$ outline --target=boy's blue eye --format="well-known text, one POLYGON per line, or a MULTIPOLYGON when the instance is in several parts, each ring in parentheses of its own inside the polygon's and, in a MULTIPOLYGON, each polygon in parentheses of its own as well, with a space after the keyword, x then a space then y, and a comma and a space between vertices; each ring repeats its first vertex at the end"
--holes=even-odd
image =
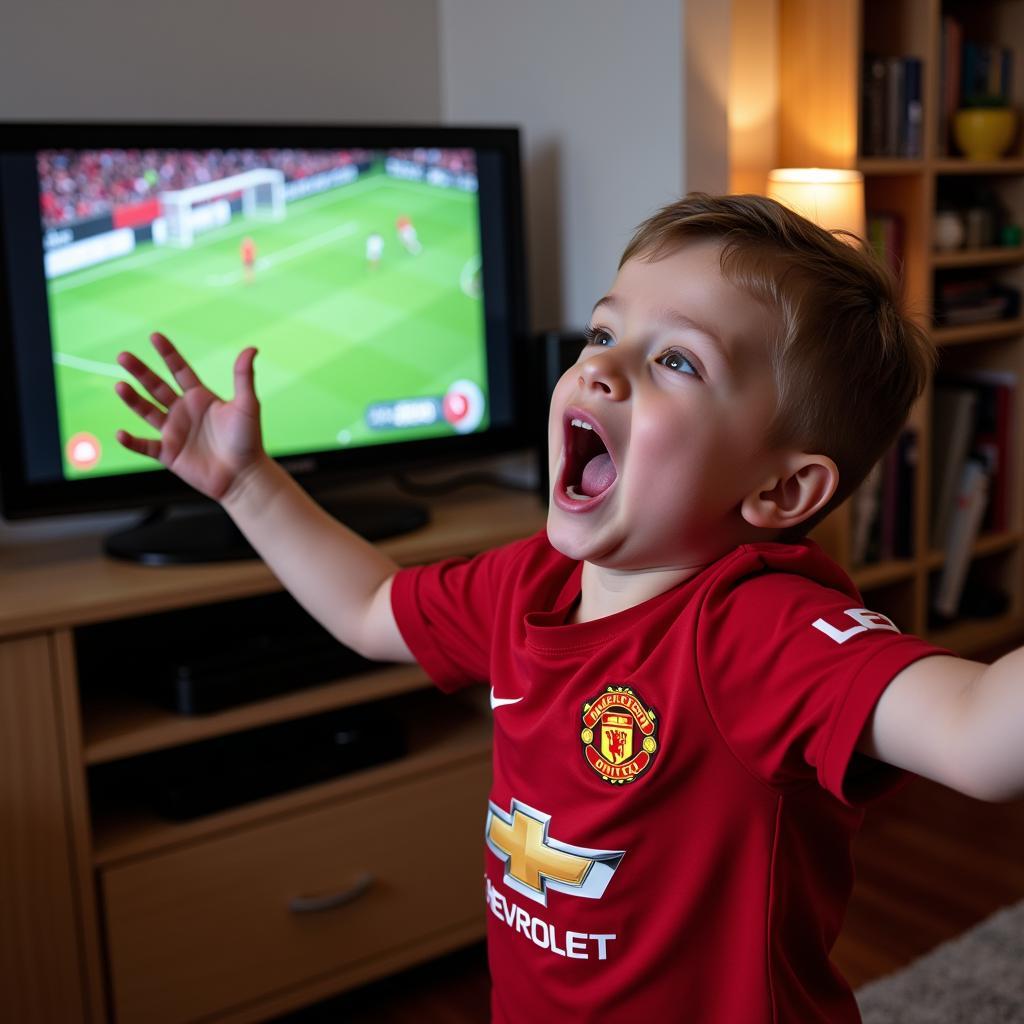
POLYGON ((589 326, 584 331, 584 347, 591 345, 606 346, 615 343, 609 333, 601 329, 589 326))
POLYGON ((673 370, 690 375, 699 376, 699 374, 691 362, 682 353, 674 349, 663 354, 658 360, 658 362, 673 370))

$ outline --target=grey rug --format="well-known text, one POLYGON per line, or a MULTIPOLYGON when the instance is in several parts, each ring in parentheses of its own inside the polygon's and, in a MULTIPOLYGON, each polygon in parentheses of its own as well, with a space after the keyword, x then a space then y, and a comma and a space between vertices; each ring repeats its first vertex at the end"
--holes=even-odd
POLYGON ((856 994, 865 1024, 1024 1024, 1024 906, 1023 902, 1000 911, 962 935, 940 946, 902 970, 863 986, 856 994))

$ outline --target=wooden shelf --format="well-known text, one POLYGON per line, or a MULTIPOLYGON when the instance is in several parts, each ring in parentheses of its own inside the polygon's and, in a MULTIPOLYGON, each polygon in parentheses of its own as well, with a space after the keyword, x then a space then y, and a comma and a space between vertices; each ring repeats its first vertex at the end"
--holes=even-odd
POLYGON ((862 157, 856 161, 856 167, 866 176, 885 176, 919 174, 924 170, 925 164, 922 159, 871 157, 862 157))
POLYGON ((916 572, 916 563, 912 560, 895 560, 861 566, 851 571, 851 578, 858 589, 862 591, 875 589, 893 584, 912 580, 916 572))
POLYGON ((273 698, 249 703, 216 713, 201 715, 183 715, 157 707, 140 696, 115 692, 83 696, 82 703, 85 763, 94 765, 196 741, 414 691, 431 685, 419 665, 399 665, 317 686, 302 688, 273 698))
POLYGON ((1009 320, 999 320, 959 326, 934 328, 930 334, 936 345, 941 347, 1010 338, 1024 334, 1024 317, 1019 317, 1009 320))
POLYGON ((409 705, 409 752, 401 758, 372 768, 184 822, 175 822, 159 817, 151 810, 130 799, 108 798, 96 812, 93 827, 93 864, 102 868, 129 859, 158 852, 222 833, 232 832, 256 823, 379 789, 458 765, 486 762, 490 753, 491 725, 489 718, 455 698, 429 694, 438 700, 409 705), (437 701, 445 702, 444 714, 437 712, 437 701))
MULTIPOLYGON (((1024 539, 1024 531, 1008 531, 992 534, 986 534, 979 537, 972 548, 972 559, 1008 551, 1019 545, 1024 539)), ((926 567, 930 570, 941 568, 945 564, 946 554, 940 550, 930 550, 925 559, 926 567)))
POLYGON ((933 253, 931 260, 932 266, 937 269, 983 267, 1018 264, 1024 262, 1024 246, 1008 246, 938 252, 933 253))
POLYGON ((1024 531, 1004 531, 1004 532, 985 534, 979 537, 972 548, 972 557, 977 558, 1010 550, 1020 544, 1024 537, 1024 531))
POLYGON ((975 161, 960 157, 943 157, 931 161, 931 167, 938 175, 977 175, 981 174, 994 175, 1012 175, 1024 173, 1024 157, 1017 157, 1003 158, 991 161, 975 161))
POLYGON ((924 637, 929 642, 948 649, 961 656, 969 658, 978 656, 1015 640, 1024 638, 1024 623, 1018 615, 1009 615, 990 620, 964 620, 944 629, 931 631, 924 637))

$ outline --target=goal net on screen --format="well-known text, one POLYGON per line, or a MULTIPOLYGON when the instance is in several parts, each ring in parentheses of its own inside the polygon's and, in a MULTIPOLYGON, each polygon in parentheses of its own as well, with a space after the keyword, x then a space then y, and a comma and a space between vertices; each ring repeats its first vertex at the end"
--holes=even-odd
POLYGON ((154 241, 182 248, 191 247, 197 234, 229 223, 231 218, 231 199, 241 196, 241 215, 245 218, 279 220, 285 217, 285 177, 283 171, 262 167, 210 182, 175 191, 161 192, 160 197, 164 227, 160 237, 154 232, 154 241))

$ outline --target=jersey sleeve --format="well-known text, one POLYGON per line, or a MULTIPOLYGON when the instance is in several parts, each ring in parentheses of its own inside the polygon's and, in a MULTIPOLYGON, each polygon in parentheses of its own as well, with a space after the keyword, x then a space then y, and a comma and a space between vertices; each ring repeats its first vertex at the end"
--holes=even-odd
POLYGON ((439 688, 450 692, 475 682, 487 681, 490 673, 490 656, 497 609, 501 603, 500 594, 524 546, 532 542, 533 538, 485 552, 472 558, 453 558, 436 563, 399 570, 393 581, 391 595, 392 609, 399 629, 412 654, 439 688))
POLYGON ((847 805, 858 805, 890 788, 906 774, 856 752, 856 744, 882 692, 901 670, 922 657, 951 653, 911 635, 902 635, 888 617, 861 607, 857 598, 795 574, 769 572, 751 577, 730 588, 709 594, 702 609, 697 629, 697 659, 700 679, 710 713, 727 744, 749 771, 772 787, 782 789, 815 781, 847 805))

